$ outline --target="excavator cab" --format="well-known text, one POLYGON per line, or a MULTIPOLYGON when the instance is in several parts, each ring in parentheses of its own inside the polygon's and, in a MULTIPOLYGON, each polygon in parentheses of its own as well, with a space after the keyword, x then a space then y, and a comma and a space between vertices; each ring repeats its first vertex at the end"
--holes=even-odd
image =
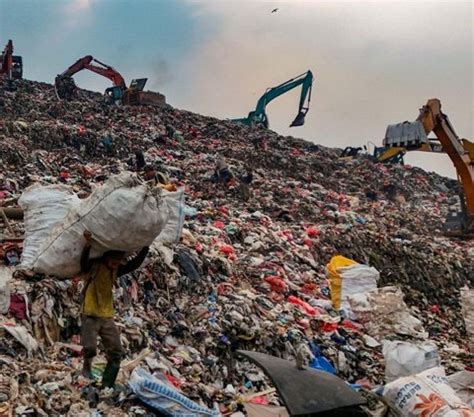
POLYGON ((12 75, 12 78, 17 79, 22 79, 23 73, 23 64, 22 57, 20 56, 14 55, 12 58, 12 67, 11 71, 12 75))
POLYGON ((119 86, 114 86, 106 89, 104 93, 105 101, 108 104, 119 104, 121 103, 123 99, 124 93, 123 89, 119 86))
POLYGON ((258 113, 255 111, 251 111, 248 116, 247 119, 242 119, 244 124, 246 124, 250 126, 260 126, 266 128, 270 127, 269 126, 269 122, 268 117, 265 113, 258 113))
POLYGON ((404 165, 404 155, 406 154, 406 150, 404 148, 396 147, 391 148, 379 147, 375 147, 373 156, 377 159, 378 162, 389 164, 397 164, 404 165))

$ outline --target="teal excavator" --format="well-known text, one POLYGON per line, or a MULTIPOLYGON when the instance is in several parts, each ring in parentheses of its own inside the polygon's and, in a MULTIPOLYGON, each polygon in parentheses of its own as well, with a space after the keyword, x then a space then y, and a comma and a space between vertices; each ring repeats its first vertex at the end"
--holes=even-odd
POLYGON ((275 87, 269 88, 260 98, 257 103, 255 110, 250 112, 247 118, 232 119, 233 121, 250 126, 262 126, 266 128, 270 127, 267 115, 265 111, 266 107, 271 101, 293 89, 301 85, 302 87, 299 104, 299 110, 297 116, 291 124, 290 127, 302 126, 305 121, 305 117, 309 109, 313 79, 313 75, 311 71, 308 71, 275 87))

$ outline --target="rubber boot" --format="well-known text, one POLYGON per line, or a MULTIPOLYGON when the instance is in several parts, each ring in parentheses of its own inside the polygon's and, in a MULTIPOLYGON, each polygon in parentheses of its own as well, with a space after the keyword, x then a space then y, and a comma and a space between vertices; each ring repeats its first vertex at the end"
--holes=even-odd
POLYGON ((120 368, 120 364, 115 362, 107 362, 107 364, 103 374, 102 381, 102 387, 105 388, 113 388, 120 368))
POLYGON ((89 379, 92 379, 92 371, 91 373, 92 359, 94 358, 86 358, 88 357, 84 358, 82 373, 83 376, 89 379))

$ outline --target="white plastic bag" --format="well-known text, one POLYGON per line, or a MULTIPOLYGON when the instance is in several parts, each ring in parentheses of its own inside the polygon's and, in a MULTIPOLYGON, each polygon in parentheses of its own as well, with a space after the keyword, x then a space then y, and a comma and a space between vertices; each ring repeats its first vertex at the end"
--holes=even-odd
POLYGON ((403 417, 468 417, 473 416, 473 410, 456 395, 455 391, 451 388, 445 375, 445 370, 441 367, 437 367, 425 371, 419 374, 402 378, 388 384, 384 388, 383 395, 388 402, 400 412, 403 417))
MULTIPOLYGON (((137 179, 135 175, 128 173, 123 173, 109 179, 103 186, 99 187, 86 199, 69 202, 70 208, 65 218, 55 214, 56 224, 39 246, 35 240, 35 248, 27 248, 28 257, 22 265, 30 268, 37 272, 64 277, 70 277, 80 273, 80 258, 84 245, 83 231, 90 230, 93 234, 91 257, 98 257, 108 250, 120 250, 128 253, 133 252, 151 244, 164 227, 168 218, 169 208, 162 195, 166 193, 157 187, 152 188, 137 179)), ((29 229, 27 224, 25 234, 28 235, 42 228, 38 224, 45 216, 44 212, 37 213, 37 217, 31 216, 26 205, 26 216, 30 216, 29 229)), ((29 201, 31 197, 27 194, 22 197, 23 201, 29 201)))
POLYGON ((380 273, 373 267, 362 264, 358 264, 338 269, 342 277, 341 298, 341 308, 348 310, 349 306, 347 299, 350 295, 368 292, 377 288, 377 283, 380 277, 380 273))
POLYGON ((39 348, 38 343, 35 338, 31 335, 26 327, 21 325, 16 325, 11 322, 0 322, 0 328, 2 328, 15 338, 19 342, 26 348, 29 356, 35 351, 39 348))
POLYGON ((385 364, 385 381, 390 382, 398 378, 416 374, 426 370, 440 365, 440 358, 435 344, 431 342, 425 342, 416 344, 402 341, 391 341, 385 340, 383 344, 383 352, 385 364))
POLYGON ((0 265, 0 314, 5 314, 8 312, 10 304, 10 295, 9 282, 11 278, 12 274, 12 270, 6 266, 0 265))

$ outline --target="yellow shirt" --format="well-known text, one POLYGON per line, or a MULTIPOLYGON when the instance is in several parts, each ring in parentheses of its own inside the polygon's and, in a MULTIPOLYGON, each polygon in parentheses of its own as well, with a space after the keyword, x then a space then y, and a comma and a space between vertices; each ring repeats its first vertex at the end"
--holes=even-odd
POLYGON ((106 318, 114 316, 113 297, 113 286, 116 279, 116 271, 110 270, 107 266, 102 263, 97 263, 84 278, 84 283, 87 287, 84 297, 82 308, 82 314, 87 316, 102 317, 106 318))

